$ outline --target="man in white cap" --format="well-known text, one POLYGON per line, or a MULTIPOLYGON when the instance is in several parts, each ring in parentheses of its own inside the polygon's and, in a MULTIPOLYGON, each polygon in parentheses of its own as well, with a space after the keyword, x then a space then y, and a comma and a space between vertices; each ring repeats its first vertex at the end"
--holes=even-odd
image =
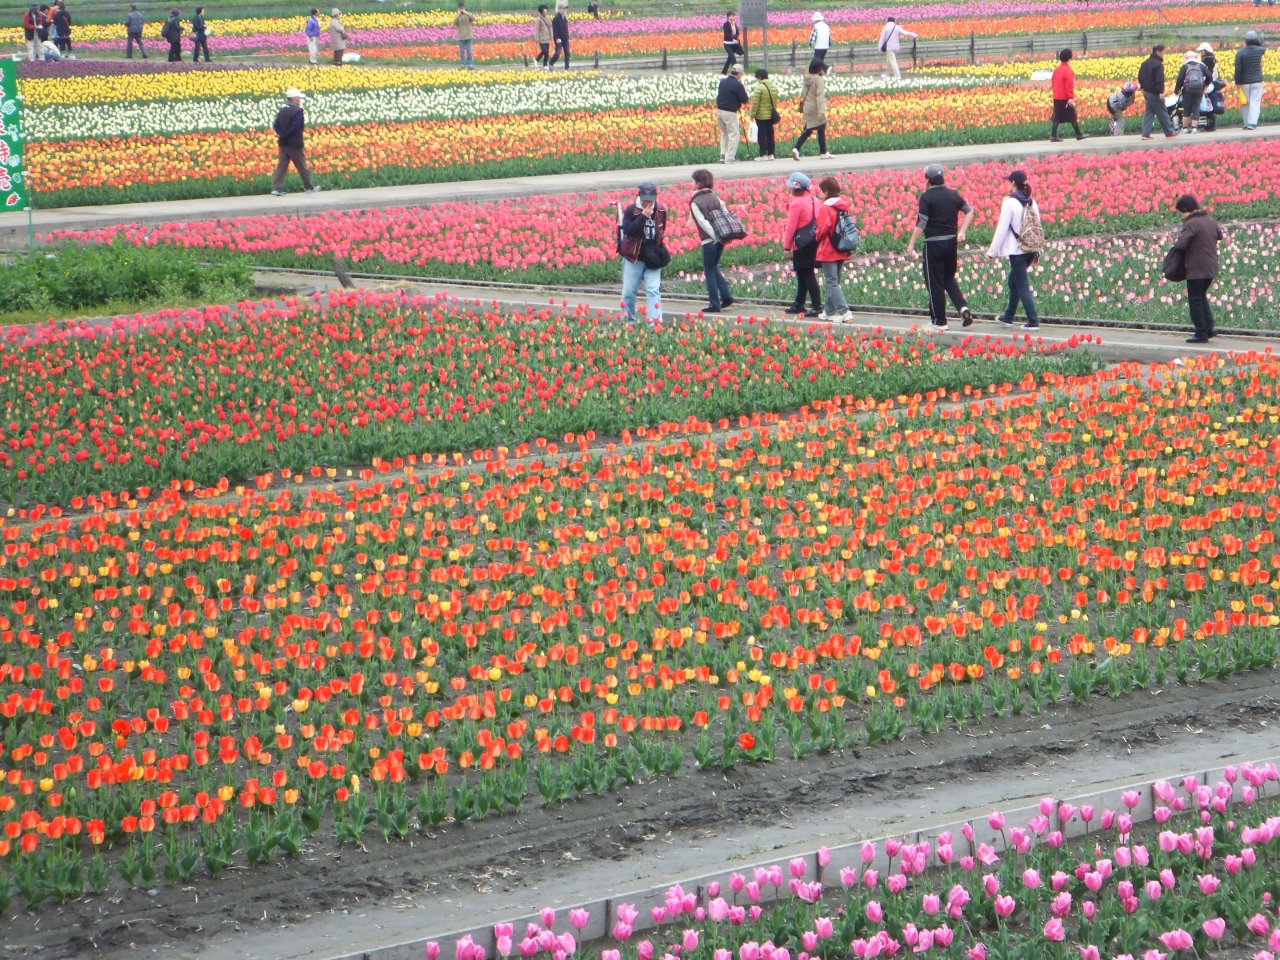
POLYGON ((900 49, 900 42, 903 37, 914 39, 919 35, 902 29, 896 22, 895 17, 889 16, 882 30, 878 44, 880 51, 884 53, 889 74, 895 79, 901 80, 901 75, 897 58, 897 53, 900 49))
POLYGON ((284 196, 284 179, 291 161, 300 176, 306 192, 319 192, 322 188, 313 184, 309 168, 306 163, 304 147, 304 112, 302 106, 304 95, 298 88, 290 88, 285 94, 287 102, 278 113, 273 125, 278 141, 278 164, 273 177, 271 195, 284 196))
POLYGON ((813 51, 813 58, 825 64, 825 58, 830 47, 830 29, 821 11, 813 12, 812 19, 813 24, 809 44, 813 51))

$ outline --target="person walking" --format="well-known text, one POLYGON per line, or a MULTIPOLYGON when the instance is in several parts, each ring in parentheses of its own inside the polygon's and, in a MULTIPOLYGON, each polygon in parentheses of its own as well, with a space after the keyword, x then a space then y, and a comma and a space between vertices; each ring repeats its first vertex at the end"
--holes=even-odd
POLYGON ((1157 44, 1153 46, 1151 55, 1143 62, 1139 70, 1138 82, 1144 97, 1145 109, 1142 127, 1142 139, 1151 140, 1155 121, 1158 120, 1166 139, 1179 135, 1173 125, 1164 101, 1164 91, 1166 83, 1164 65, 1165 44, 1157 44))
POLYGON ((203 6, 195 8, 195 14, 192 19, 192 28, 193 50, 192 62, 198 62, 200 51, 203 50, 205 62, 209 63, 208 32, 203 13, 203 6))
POLYGON ((341 21, 339 8, 334 7, 331 12, 331 20, 328 28, 334 65, 343 65, 347 41, 349 36, 341 21))
POLYGON ((1259 122, 1263 89, 1263 73, 1262 64, 1264 49, 1256 32, 1251 30, 1245 33, 1245 45, 1235 53, 1233 80, 1240 92, 1242 103, 1241 107, 1243 130, 1255 130, 1259 122))
POLYGON ((696 188, 690 199, 690 218, 700 239, 702 261, 708 294, 709 305, 703 309, 704 314, 718 312, 732 305, 735 301, 726 278, 718 265, 726 245, 719 241, 712 225, 713 214, 718 211, 728 211, 724 201, 714 192, 714 176, 707 168, 693 171, 692 178, 696 188))
POLYGON ((601 21, 600 10, 600 6, 598 0, 590 0, 587 6, 587 12, 597 21, 601 21))
POLYGON ((145 23, 143 15, 138 9, 136 4, 131 4, 125 18, 124 24, 126 29, 126 59, 133 59, 133 50, 135 42, 142 58, 147 59, 148 57, 143 46, 142 35, 145 23))
POLYGON ((1134 82, 1126 82, 1121 88, 1110 96, 1106 102, 1106 106, 1111 118, 1109 122, 1109 134, 1114 135, 1124 135, 1126 123, 1125 113, 1134 103, 1139 88, 1134 82))
POLYGON ((1221 227, 1207 212, 1201 209, 1195 196, 1189 193, 1180 196, 1174 208, 1184 215, 1180 230, 1165 262, 1166 272, 1169 268, 1170 258, 1180 259, 1185 278, 1188 303, 1194 334, 1185 342, 1192 343, 1207 343, 1216 334, 1213 315, 1207 294, 1219 269, 1218 243, 1225 238, 1221 227))
POLYGON ((670 255, 665 244, 666 208, 658 203, 656 186, 651 182, 644 182, 639 185, 637 198, 629 205, 618 204, 619 226, 619 252, 622 257, 622 300, 626 320, 632 323, 636 321, 636 295, 642 279, 645 285, 647 305, 646 314, 651 327, 661 321, 660 285, 662 268, 670 261, 670 255))
POLYGON ((71 36, 72 19, 65 6, 65 0, 57 0, 53 12, 53 25, 56 30, 56 46, 64 58, 69 58, 72 49, 71 36))
POLYGON ((534 61, 539 63, 544 70, 549 69, 550 47, 553 40, 553 33, 551 20, 547 15, 547 6, 543 4, 538 7, 537 15, 534 20, 534 38, 539 47, 539 51, 534 61))
POLYGON ((28 60, 33 62, 39 59, 39 48, 40 42, 37 33, 41 25, 41 18, 38 4, 32 2, 28 11, 24 13, 22 23, 28 54, 28 60))
POLYGON ((780 118, 777 109, 777 91, 769 77, 768 70, 760 68, 754 73, 757 81, 752 97, 749 117, 757 126, 757 141, 759 153, 756 161, 769 161, 775 159, 775 125, 780 118))
POLYGON ((304 27, 304 34, 306 38, 310 65, 318 67, 319 41, 321 30, 318 8, 312 8, 304 27))
POLYGON ((722 26, 723 44, 726 55, 726 60, 721 72, 723 76, 727 76, 732 67, 737 63, 736 56, 745 54, 740 39, 740 31, 736 19, 736 13, 731 10, 726 13, 724 22, 722 26))
POLYGON ((964 328, 972 325, 973 315, 956 280, 959 244, 963 244, 974 216, 972 208, 958 192, 945 186, 945 170, 940 164, 930 164, 924 171, 927 187, 919 199, 917 223, 909 239, 905 254, 910 258, 916 256, 915 245, 922 235, 924 239, 923 270, 928 291, 931 322, 940 333, 947 330, 946 299, 948 295, 960 314, 964 328))
MULTIPOLYGON (((1038 250, 1028 251, 1023 248, 1022 241, 1027 227, 1041 225, 1038 207, 1031 195, 1031 189, 1024 171, 1015 169, 1008 177, 1009 193, 1002 202, 1000 215, 987 256, 994 258, 1006 258, 1010 262, 1007 282, 1008 304, 997 320, 1007 325, 1014 323, 1019 302, 1023 307, 1027 317, 1022 329, 1034 330, 1039 328, 1039 320, 1027 270, 1038 258, 1038 250)), ((1041 239, 1044 231, 1040 228, 1041 239)))
POLYGON ((181 62, 182 58, 181 43, 183 30, 180 18, 180 9, 172 8, 169 16, 162 28, 161 35, 169 44, 167 62, 181 62))
POLYGON ((896 80, 901 80, 901 75, 897 55, 900 48, 900 42, 903 37, 914 39, 919 35, 902 29, 897 23, 895 17, 889 16, 880 36, 879 43, 879 50, 884 53, 889 76, 896 80))
POLYGON ((296 88, 290 88, 286 93, 286 105, 280 109, 273 125, 278 141, 278 164, 273 176, 271 196, 284 196, 284 179, 291 161, 301 178, 305 192, 320 192, 321 187, 313 184, 305 156, 304 135, 305 119, 302 104, 305 95, 296 88))
POLYGON ((1198 125, 1202 108, 1202 104, 1208 79, 1205 69, 1196 52, 1188 51, 1184 54, 1182 63, 1175 81, 1175 94, 1180 94, 1182 98, 1182 131, 1189 134, 1198 132, 1198 125))
POLYGON ((716 103, 716 115, 720 141, 720 163, 738 163, 737 154, 740 139, 739 110, 750 102, 750 98, 742 81, 743 67, 735 62, 730 69, 730 74, 719 81, 716 103))
POLYGON ((801 159, 800 150, 811 134, 816 134, 821 158, 829 159, 834 156, 827 151, 826 134, 827 115, 825 93, 825 66, 821 61, 815 60, 810 63, 802 85, 801 109, 803 130, 793 145, 792 158, 797 161, 801 159))
POLYGON ((463 68, 469 70, 474 69, 473 52, 473 26, 474 18, 465 8, 465 0, 459 0, 454 22, 459 48, 460 63, 463 68))
POLYGON ((818 202, 811 192, 811 182, 808 176, 796 170, 789 177, 785 183, 791 194, 782 241, 783 249, 791 253, 793 269, 797 280, 797 293, 793 304, 784 310, 784 314, 818 317, 821 311, 821 298, 815 272, 818 245, 817 232, 818 202), (805 311, 806 294, 812 307, 805 311))
POLYGON ((841 188, 836 178, 828 176, 819 181, 819 192, 823 202, 818 208, 816 230, 818 245, 815 258, 823 273, 824 307, 818 319, 838 323, 846 323, 852 320, 841 286, 841 269, 844 262, 850 259, 851 254, 837 249, 833 242, 840 213, 852 216, 852 208, 848 198, 841 195, 841 188))
POLYGON ((1075 105, 1074 72, 1070 64, 1073 54, 1072 49, 1064 48, 1059 53, 1059 66, 1053 71, 1051 84, 1053 101, 1053 107, 1050 142, 1062 142, 1058 135, 1058 127, 1060 123, 1069 123, 1074 131, 1078 141, 1086 138, 1080 127, 1075 105))
POLYGON ((821 11, 815 11, 812 15, 812 26, 809 44, 813 52, 812 59, 825 64, 825 58, 830 47, 831 31, 821 11))
POLYGON ((554 43, 554 52, 547 65, 549 70, 557 62, 562 51, 564 55, 564 63, 566 72, 570 67, 569 24, 566 13, 566 8, 557 3, 555 15, 552 19, 552 32, 554 43))

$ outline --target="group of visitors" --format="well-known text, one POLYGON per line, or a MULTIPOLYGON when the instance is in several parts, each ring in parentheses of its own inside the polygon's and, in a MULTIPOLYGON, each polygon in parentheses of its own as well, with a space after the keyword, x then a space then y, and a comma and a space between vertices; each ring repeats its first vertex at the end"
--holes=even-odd
MULTIPOLYGON (((349 36, 341 20, 341 10, 335 6, 331 11, 328 29, 333 64, 339 66, 343 65, 349 36)), ((322 33, 319 8, 312 8, 304 27, 304 34, 307 39, 309 62, 313 66, 318 65, 319 49, 322 33)), ((459 11, 464 8, 459 4, 459 11)))
MULTIPOLYGON (((903 37, 914 39, 919 35, 899 27, 894 16, 889 16, 878 41, 878 48, 885 55, 887 75, 900 81, 901 74, 897 59, 903 37)), ((731 10, 726 13, 722 29, 726 58, 721 74, 727 76, 735 65, 738 57, 746 57, 736 13, 731 10)), ((812 52, 811 61, 825 65, 827 55, 831 46, 831 29, 822 11, 815 11, 811 17, 812 26, 808 44, 812 52)))
MULTIPOLYGON (((841 286, 842 267, 860 243, 853 207, 835 176, 822 177, 815 190, 810 177, 796 170, 784 182, 789 195, 781 245, 790 255, 796 282, 796 297, 783 313, 837 323, 851 322, 852 316, 841 286)), ((935 163, 924 168, 925 189, 918 198, 917 220, 906 246, 906 256, 921 259, 932 327, 940 333, 948 330, 947 299, 951 301, 965 328, 976 319, 957 280, 959 250, 974 219, 973 208, 959 192, 947 186, 944 167, 935 163), (920 255, 915 248, 922 241, 924 248, 920 255)), ((1028 174, 1017 168, 1006 176, 1008 187, 986 256, 1007 260, 1007 303, 997 322, 1012 327, 1020 305, 1026 315, 1021 330, 1036 331, 1041 324, 1029 275, 1047 242, 1028 174)), ((618 252, 622 259, 622 305, 626 321, 636 322, 636 298, 641 281, 646 288, 646 322, 655 326, 662 318, 660 287, 663 268, 672 260, 665 241, 668 216, 653 182, 644 182, 631 204, 618 204, 618 252)), ((1185 283, 1194 332, 1187 343, 1207 343, 1216 333, 1207 293, 1219 269, 1218 245, 1224 232, 1191 194, 1182 195, 1175 206, 1183 216, 1180 231, 1165 260, 1164 273, 1167 280, 1185 283)), ((719 263, 727 243, 745 236, 745 230, 715 191, 712 171, 700 168, 692 173, 694 188, 689 200, 689 216, 699 238, 708 303, 700 312, 716 314, 736 302, 719 263)))
MULTIPOLYGON (((1125 112, 1135 103, 1138 92, 1142 93, 1145 106, 1141 132, 1143 140, 1151 140, 1157 122, 1166 138, 1198 132, 1201 113, 1208 109, 1220 114, 1225 108, 1221 92, 1227 85, 1212 45, 1203 41, 1196 49, 1184 51, 1174 83, 1174 92, 1179 98, 1182 117, 1181 130, 1175 127, 1166 99, 1166 44, 1156 44, 1141 65, 1136 83, 1127 82, 1107 99, 1106 107, 1110 116, 1109 131, 1113 136, 1125 133, 1125 112)), ((1243 46, 1235 52, 1232 80, 1238 91, 1243 129, 1254 130, 1259 123, 1263 88, 1263 44, 1257 33, 1251 30, 1245 33, 1243 46)), ((1069 70, 1070 50, 1063 50, 1060 56, 1062 62, 1054 74, 1054 125, 1051 137, 1055 139, 1059 116, 1059 73, 1069 70)), ((1064 81, 1063 90, 1071 89, 1069 81, 1064 81)), ((1070 119, 1074 121, 1074 102, 1070 119)))
MULTIPOLYGON (((770 80, 768 71, 762 68, 755 71, 756 82, 754 91, 749 93, 743 81, 743 65, 734 62, 719 84, 715 106, 720 145, 720 162, 726 164, 739 163, 737 155, 741 139, 741 110, 748 109, 748 140, 758 144, 757 162, 775 160, 775 125, 781 119, 777 89, 770 80)), ((802 118, 802 130, 791 149, 792 159, 801 160, 801 149, 811 136, 816 136, 820 158, 829 159, 835 156, 828 151, 826 136, 827 113, 826 92, 826 67, 822 61, 813 59, 803 79, 798 108, 802 118)))
POLYGON ((57 0, 53 5, 32 3, 23 17, 22 23, 29 61, 58 61, 64 59, 73 59, 71 36, 72 19, 65 5, 65 0, 57 0))
MULTIPOLYGON (((551 18, 547 16, 548 7, 544 4, 539 6, 537 16, 534 20, 534 39, 540 48, 534 60, 545 70, 551 70, 563 52, 565 71, 570 69, 569 31, 567 13, 567 0, 557 0, 555 14, 551 18)), ((595 14, 598 20, 598 6, 595 14)))

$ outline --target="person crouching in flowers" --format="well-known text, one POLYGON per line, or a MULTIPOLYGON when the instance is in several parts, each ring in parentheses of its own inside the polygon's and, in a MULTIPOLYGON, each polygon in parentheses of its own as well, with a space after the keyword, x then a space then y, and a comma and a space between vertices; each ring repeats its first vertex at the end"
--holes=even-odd
POLYGON ((639 185, 637 198, 629 205, 618 204, 619 230, 618 250, 622 258, 622 301, 627 321, 634 323, 636 319, 635 299, 641 279, 645 283, 648 323, 654 327, 661 319, 660 287, 662 270, 670 261, 671 257, 665 243, 666 208, 658 203, 656 184, 644 182, 639 185))
POLYGON ((997 320, 1007 325, 1013 325, 1019 302, 1023 305, 1027 318, 1022 330, 1035 330, 1039 328, 1038 315, 1028 276, 1028 269, 1038 258, 1038 249, 1025 249, 1021 241, 1026 237, 1029 247, 1036 248, 1043 245, 1043 230, 1039 227, 1040 221, 1038 207, 1031 196, 1031 189, 1024 171, 1015 169, 1008 177, 1009 193, 1003 200, 999 219, 987 255, 994 258, 1007 258, 1009 262, 1007 307, 997 320), (1032 242, 1032 223, 1040 230, 1037 242, 1032 242))

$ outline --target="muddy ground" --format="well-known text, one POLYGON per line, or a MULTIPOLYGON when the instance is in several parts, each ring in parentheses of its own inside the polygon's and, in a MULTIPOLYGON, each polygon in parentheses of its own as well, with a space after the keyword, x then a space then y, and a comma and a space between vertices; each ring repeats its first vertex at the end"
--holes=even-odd
POLYGON ((1058 705, 1039 715, 987 719, 980 725, 835 753, 700 774, 689 760, 679 777, 639 784, 546 810, 532 791, 521 813, 440 829, 435 835, 387 845, 370 826, 365 850, 337 849, 325 826, 294 861, 277 855, 270 864, 230 869, 214 880, 200 873, 190 887, 163 884, 155 891, 128 890, 117 876, 104 897, 87 896, 60 906, 48 901, 34 912, 11 912, 3 924, 0 945, 6 956, 75 957, 330 957, 348 952, 351 944, 382 944, 463 927, 488 905, 519 913, 572 893, 573 878, 627 883, 671 867, 698 874, 728 859, 764 859, 789 839, 817 845, 847 841, 857 830, 832 820, 832 811, 856 808, 868 832, 891 832, 893 822, 926 810, 959 809, 963 786, 980 777, 981 798, 965 792, 977 807, 1054 790, 1069 797, 1071 783, 1089 784, 1105 773, 1122 776, 1133 756, 1169 775, 1185 771, 1190 763, 1243 753, 1258 758, 1280 751, 1280 707, 1274 670, 1265 669, 1219 681, 1155 688, 1112 700, 1096 696, 1081 706, 1058 705))

